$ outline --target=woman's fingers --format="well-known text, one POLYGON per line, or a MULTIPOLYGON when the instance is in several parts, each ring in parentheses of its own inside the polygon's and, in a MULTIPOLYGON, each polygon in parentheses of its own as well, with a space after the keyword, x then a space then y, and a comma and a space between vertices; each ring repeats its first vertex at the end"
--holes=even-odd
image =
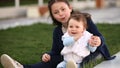
POLYGON ((44 54, 42 57, 42 61, 47 62, 50 60, 50 55, 48 54, 44 54))
POLYGON ((101 39, 97 36, 92 36, 90 40, 89 39, 89 44, 93 46, 100 46, 101 42, 101 39))

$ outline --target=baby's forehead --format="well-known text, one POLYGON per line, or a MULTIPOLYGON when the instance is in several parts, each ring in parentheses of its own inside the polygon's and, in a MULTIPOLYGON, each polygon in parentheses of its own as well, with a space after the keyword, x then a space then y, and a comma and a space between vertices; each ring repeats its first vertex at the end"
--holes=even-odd
POLYGON ((75 22, 80 22, 78 23, 83 22, 82 20, 73 18, 72 18, 70 18, 68 22, 72 22, 70 21, 75 22))
POLYGON ((83 24, 83 21, 74 19, 71 18, 68 23, 68 24, 71 23, 76 24, 74 23, 83 24))

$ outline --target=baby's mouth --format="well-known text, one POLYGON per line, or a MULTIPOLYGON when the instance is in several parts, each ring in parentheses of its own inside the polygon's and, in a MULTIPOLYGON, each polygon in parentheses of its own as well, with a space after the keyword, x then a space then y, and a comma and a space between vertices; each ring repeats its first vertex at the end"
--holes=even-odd
POLYGON ((76 32, 71 32, 71 34, 76 34, 76 32))

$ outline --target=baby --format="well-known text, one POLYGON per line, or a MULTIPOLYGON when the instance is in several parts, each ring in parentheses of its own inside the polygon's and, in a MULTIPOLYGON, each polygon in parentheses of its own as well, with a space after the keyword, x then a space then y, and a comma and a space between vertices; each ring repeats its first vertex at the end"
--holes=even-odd
POLYGON ((95 51, 97 47, 95 47, 89 44, 89 40, 93 34, 92 34, 87 31, 86 32, 87 24, 86 19, 84 15, 82 13, 78 12, 74 12, 71 16, 68 22, 68 26, 67 31, 62 37, 62 42, 63 40, 64 47, 61 52, 61 56, 62 54, 64 58, 64 61, 63 61, 57 65, 57 68, 80 68, 80 63, 82 62, 83 58, 84 58, 90 54, 90 52, 94 52, 95 51))

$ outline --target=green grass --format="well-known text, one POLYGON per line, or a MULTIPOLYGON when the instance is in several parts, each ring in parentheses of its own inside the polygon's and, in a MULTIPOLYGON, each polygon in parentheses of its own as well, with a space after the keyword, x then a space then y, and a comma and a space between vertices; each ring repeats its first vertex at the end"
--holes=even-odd
POLYGON ((48 52, 51 48, 52 40, 52 33, 53 27, 52 25, 42 24, 35 24, 35 25, 23 27, 12 28, 7 30, 0 30, 0 55, 4 53, 8 54, 9 55, 15 59, 16 59, 22 63, 27 64, 35 63, 40 61, 42 59, 40 58, 41 56, 44 52, 48 52))
MULTIPOLYGON (((40 24, 36 24, 29 26, 22 26, 14 28, 12 28, 5 30, 0 30, 0 55, 4 54, 5 53, 9 55, 13 58, 20 62, 20 63, 25 64, 31 64, 36 63, 40 61, 41 61, 41 57, 43 53, 47 52, 51 49, 52 43, 52 32, 54 28, 54 26, 49 24, 42 24, 38 23, 40 24)), ((106 42, 110 51, 110 52, 112 55, 118 52, 119 50, 120 52, 120 42, 119 44, 120 38, 119 40, 120 36, 119 37, 120 33, 120 24, 113 24, 115 25, 109 24, 97 24, 97 26, 100 32, 102 33, 106 40, 106 42)), ((92 63, 88 63, 85 68, 93 68, 93 66, 101 62, 103 60, 101 59, 102 60, 92 61, 90 62, 92 63)), ((1 64, 0 67, 1 68, 2 68, 1 64)))
POLYGON ((99 31, 100 31, 105 38, 106 44, 107 44, 109 49, 111 53, 111 54, 115 54, 116 52, 120 51, 120 42, 119 44, 120 40, 119 37, 120 39, 120 24, 113 24, 115 25, 111 24, 98 24, 99 31))
MULTIPOLYGON (((108 48, 110 52, 111 55, 113 55, 118 52, 120 51, 120 42, 119 44, 120 40, 119 37, 120 39, 120 24, 97 24, 98 29, 104 37, 108 48)), ((84 68, 92 68, 96 65, 103 61, 104 59, 103 58, 98 60, 92 61, 84 66, 86 67, 84 68)))

